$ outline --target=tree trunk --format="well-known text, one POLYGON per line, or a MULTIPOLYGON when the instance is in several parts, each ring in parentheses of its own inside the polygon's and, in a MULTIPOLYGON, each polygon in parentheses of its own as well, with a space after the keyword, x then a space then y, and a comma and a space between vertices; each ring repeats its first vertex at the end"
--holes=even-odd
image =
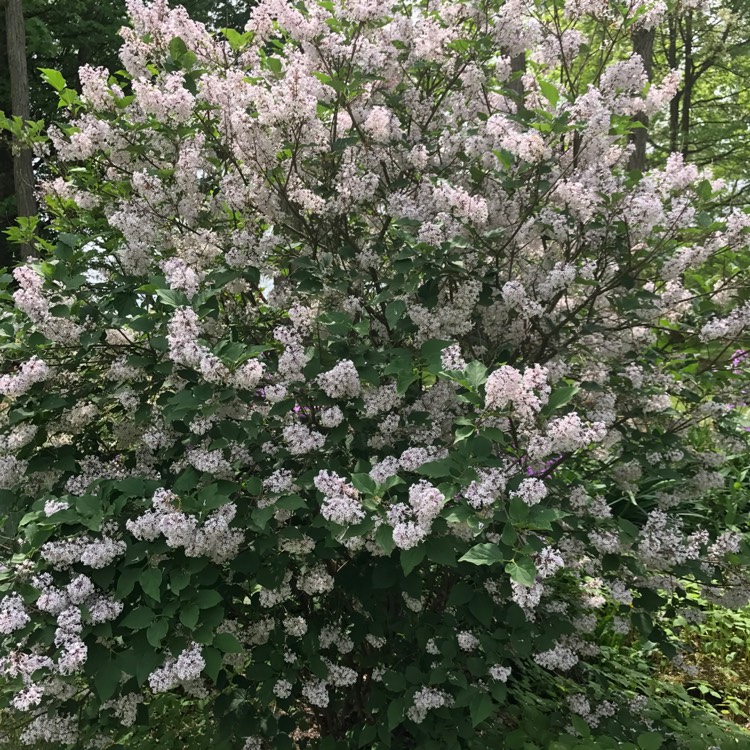
MULTIPOLYGON (((645 114, 639 114, 634 119, 643 126, 636 129, 631 133, 631 141, 634 145, 634 150, 631 156, 629 164, 629 169, 643 172, 646 168, 646 151, 648 130, 647 130, 649 119, 645 114)), ((653 66, 653 48, 655 36, 655 29, 639 29, 633 33, 633 51, 641 57, 648 80, 651 81, 653 66)))
POLYGON ((515 74, 520 73, 525 74, 526 70, 526 54, 523 52, 511 58, 511 67, 512 79, 507 83, 507 87, 514 94, 514 98, 520 114, 525 108, 524 100, 525 96, 524 86, 521 75, 516 78, 515 74))
POLYGON ((692 101, 692 96, 695 83, 695 69, 693 57, 693 12, 688 10, 685 17, 684 53, 685 63, 684 81, 682 101, 681 134, 681 152, 686 161, 689 156, 690 120, 692 101))
MULTIPOLYGON (((670 102, 669 134, 670 148, 670 152, 676 152, 678 148, 680 101, 682 94, 681 88, 675 95, 670 102)), ((671 70, 678 70, 677 47, 677 38, 678 32, 676 19, 670 15, 669 18, 669 48, 668 63, 671 70)))
MULTIPOLYGON (((8 63, 11 88, 11 114, 26 120, 30 119, 29 87, 26 54, 26 40, 22 0, 6 0, 6 25, 8 52, 8 63)), ((34 216, 37 210, 34 194, 34 179, 31 149, 21 148, 19 143, 13 143, 14 182, 16 205, 16 215, 20 217, 34 216)), ((21 258, 26 258, 34 254, 34 248, 29 245, 21 245, 21 258)))

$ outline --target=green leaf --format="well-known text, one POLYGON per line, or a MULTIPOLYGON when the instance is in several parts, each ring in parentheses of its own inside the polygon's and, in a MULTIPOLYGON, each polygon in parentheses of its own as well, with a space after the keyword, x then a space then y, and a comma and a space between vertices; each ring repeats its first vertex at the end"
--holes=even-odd
POLYGON ((139 577, 141 571, 137 568, 126 568, 120 575, 117 581, 115 593, 118 599, 123 600, 132 592, 139 577))
POLYGON ((224 600, 218 591, 209 589, 204 589, 199 591, 196 600, 197 606, 201 609, 206 609, 215 606, 224 600))
POLYGON ((162 580, 162 571, 157 568, 149 567, 140 574, 139 580, 142 590, 149 596, 160 602, 160 588, 162 580))
POLYGON ((364 494, 375 494, 377 490, 377 485, 370 475, 365 473, 356 473, 351 475, 351 483, 358 491, 364 494))
POLYGON ((639 735, 637 740, 639 748, 642 750, 659 750, 664 742, 663 736, 657 732, 644 732, 639 735))
POLYGON ((474 391, 487 381, 487 368, 481 362, 474 360, 468 364, 465 372, 466 378, 466 382, 474 391))
POLYGON ((591 734, 590 728, 588 724, 581 716, 577 715, 571 715, 571 723, 574 729, 583 737, 589 737, 591 734))
POLYGON ((476 727, 493 713, 494 709, 494 705, 490 696, 485 693, 479 693, 474 695, 469 704, 472 726, 476 727))
POLYGON ((653 632, 653 622, 650 616, 644 612, 633 612, 631 615, 631 622, 635 627, 644 637, 648 637, 653 632))
POLYGON ((186 44, 180 37, 174 37, 169 44, 169 52, 174 61, 179 61, 188 51, 186 44))
POLYGON ((559 100, 559 93, 556 87, 549 82, 542 80, 538 80, 541 92, 554 108, 556 106, 559 100))
POLYGON ((503 561, 504 556, 500 549, 496 544, 488 543, 482 543, 474 546, 467 551, 459 560, 459 562, 467 562, 476 565, 489 565, 503 561))
POLYGON ((171 571, 169 576, 170 582, 170 589, 176 594, 177 594, 186 587, 189 583, 191 576, 189 571, 182 569, 176 569, 171 571))
POLYGON ((554 389, 551 394, 545 409, 545 413, 550 413, 560 408, 570 402, 578 390, 578 386, 561 386, 554 389))
POLYGON ((222 657, 221 653, 218 649, 210 647, 202 648, 202 653, 205 663, 204 671, 215 683, 217 679, 222 666, 222 657))
POLYGON ((552 523, 570 515, 570 513, 554 508, 532 508, 528 519, 524 525, 531 529, 537 529, 550 530, 552 527, 552 523))
POLYGON ((240 642, 233 634, 227 632, 217 633, 213 640, 213 645, 223 653, 240 653, 244 651, 244 647, 240 642))
POLYGON ((98 667, 94 676, 94 686, 100 702, 104 702, 110 699, 115 693, 119 684, 121 674, 121 670, 114 660, 111 659, 98 667))
POLYGON ((401 551, 400 559, 404 575, 408 576, 414 569, 424 559, 426 552, 426 546, 421 544, 410 549, 401 551))
POLYGON ((458 428, 455 433, 454 444, 461 442, 469 438, 475 431, 475 427, 471 425, 465 425, 458 428))
POLYGON ((452 462, 448 459, 444 459, 439 461, 433 461, 423 464, 416 469, 417 473, 430 477, 446 477, 450 475, 452 466, 452 462))
POLYGON ((251 477, 246 480, 244 486, 246 491, 252 495, 260 495, 263 487, 261 479, 257 477, 251 477))
POLYGON ((456 567, 457 565, 455 548, 451 536, 445 537, 431 537, 427 542, 427 558, 433 562, 450 567, 456 567))
POLYGON ((535 581, 537 570, 531 558, 526 557, 522 557, 506 564, 505 571, 513 580, 525 586, 531 587, 535 581))
POLYGON ((395 544, 393 540, 392 529, 386 524, 381 524, 378 528, 375 534, 375 540, 387 556, 391 554, 395 548, 395 544))
POLYGON ((154 613, 150 608, 144 607, 138 607, 129 612, 121 622, 122 625, 133 630, 139 630, 148 627, 154 620, 154 613))
POLYGON ((168 630, 169 624, 167 619, 163 618, 153 623, 146 631, 146 637, 150 645, 152 645, 155 649, 159 647, 168 630))
POLYGON ((400 320, 404 318, 406 307, 404 300, 397 299, 387 305, 385 315, 386 315, 386 319, 391 329, 397 328, 400 320))
POLYGON ((491 625, 492 619, 495 607, 489 596, 482 592, 477 592, 469 602, 468 608, 471 614, 488 629, 491 625))
POLYGON ((404 698, 398 698, 391 702, 387 710, 387 717, 388 729, 392 731, 394 729, 402 722, 404 711, 404 698))
POLYGON ((179 615, 180 622, 187 628, 191 630, 194 629, 198 621, 200 613, 199 607, 194 604, 189 604, 181 609, 179 615))
POLYGON ((57 91, 60 92, 66 88, 66 81, 60 72, 53 69, 43 68, 39 68, 39 70, 42 74, 43 79, 57 91))

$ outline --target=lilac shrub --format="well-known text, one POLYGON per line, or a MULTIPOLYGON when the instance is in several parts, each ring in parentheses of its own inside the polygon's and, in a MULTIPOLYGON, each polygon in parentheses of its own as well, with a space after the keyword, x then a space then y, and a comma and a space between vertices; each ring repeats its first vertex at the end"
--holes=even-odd
POLYGON ((260 0, 245 30, 211 34, 179 8, 130 0, 119 73, 84 67, 79 95, 48 70, 70 118, 48 129, 55 155, 41 189, 50 226, 36 235, 33 221, 16 231, 38 246, 42 257, 14 271, 0 322, 5 363, 0 383, 0 499, 28 513, 7 519, 13 535, 0 577, 0 694, 6 738, 27 745, 97 748, 144 746, 258 750, 374 748, 739 748, 734 735, 663 704, 644 674, 622 680, 618 648, 681 655, 661 623, 688 603, 684 583, 697 581, 710 601, 740 607, 750 599, 744 531, 727 520, 724 460, 747 449, 741 418, 742 375, 731 359, 746 348, 748 214, 707 211, 718 184, 676 155, 642 175, 628 170, 635 116, 654 114, 675 92, 676 76, 648 84, 641 59, 627 53, 631 33, 659 24, 662 3, 531 3, 478 0, 406 3, 260 0))

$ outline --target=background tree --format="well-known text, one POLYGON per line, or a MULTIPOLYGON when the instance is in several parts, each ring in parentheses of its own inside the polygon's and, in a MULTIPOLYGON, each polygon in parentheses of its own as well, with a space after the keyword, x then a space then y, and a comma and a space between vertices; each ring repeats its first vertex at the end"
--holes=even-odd
MULTIPOLYGON (((117 70, 120 66, 117 55, 121 42, 119 31, 127 19, 125 0, 100 1, 96 0, 1 0, 5 5, 4 13, 0 14, 0 36, 7 39, 6 54, 0 54, 0 112, 12 113, 10 82, 17 80, 16 95, 24 117, 54 123, 59 117, 58 100, 54 90, 44 83, 39 72, 40 68, 59 70, 72 87, 79 88, 78 70, 84 65, 117 70), (22 43, 22 16, 25 23, 25 47, 22 43), (8 18, 14 22, 8 27, 8 18)), ((32 215, 36 213, 31 178, 30 152, 26 151, 17 160, 18 169, 25 169, 20 191, 16 190, 10 138, 0 138, 0 225, 4 228, 13 225, 17 215, 32 215)), ((195 18, 215 29, 229 26, 240 29, 246 21, 253 3, 235 3, 230 0, 187 0, 183 4, 195 18)), ((0 232, 0 266, 13 266, 13 249, 4 232, 0 232)))

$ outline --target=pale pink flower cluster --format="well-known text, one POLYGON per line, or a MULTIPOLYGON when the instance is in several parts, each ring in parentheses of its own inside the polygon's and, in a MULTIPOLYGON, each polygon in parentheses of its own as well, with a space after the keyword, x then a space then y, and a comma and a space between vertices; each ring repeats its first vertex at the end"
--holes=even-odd
POLYGON ((298 588, 309 595, 322 594, 327 593, 334 589, 334 579, 328 572, 323 564, 317 564, 300 577, 297 582, 298 588))
POLYGON ((721 338, 733 339, 747 330, 750 325, 750 302, 747 302, 733 310, 725 317, 716 317, 704 324, 700 331, 700 339, 704 342, 709 342, 721 338))
POLYGON ((708 532, 704 531, 698 531, 686 536, 682 530, 682 523, 679 517, 671 516, 659 509, 654 509, 649 514, 646 523, 640 530, 637 549, 639 558, 650 567, 666 569, 692 559, 699 559, 709 541, 708 532))
POLYGON ((0 377, 0 394, 6 396, 13 397, 17 397, 25 393, 36 383, 46 381, 50 376, 50 371, 44 361, 37 357, 33 357, 21 365, 18 372, 13 374, 7 374, 0 377))
POLYGON ((0 455, 0 489, 11 489, 22 482, 26 473, 28 466, 28 462, 11 455, 0 455))
POLYGON ((82 95, 94 109, 113 110, 115 98, 121 98, 124 94, 118 85, 109 85, 109 73, 104 67, 96 67, 85 65, 78 69, 78 75, 81 86, 82 95))
POLYGON ((537 364, 532 367, 528 368, 522 373, 510 366, 504 365, 490 374, 485 385, 485 404, 487 409, 504 409, 510 405, 516 414, 525 422, 531 421, 547 402, 552 389, 548 383, 548 371, 537 364))
POLYGON ((58 343, 70 344, 76 342, 84 329, 69 318, 53 316, 50 311, 51 305, 43 290, 43 279, 28 266, 19 266, 13 270, 13 275, 19 287, 13 296, 16 307, 24 313, 47 338, 58 343))
POLYGON ((182 291, 190 298, 197 293, 204 276, 203 272, 192 267, 182 259, 177 257, 173 257, 166 260, 162 261, 161 266, 166 278, 168 284, 171 289, 182 291))

